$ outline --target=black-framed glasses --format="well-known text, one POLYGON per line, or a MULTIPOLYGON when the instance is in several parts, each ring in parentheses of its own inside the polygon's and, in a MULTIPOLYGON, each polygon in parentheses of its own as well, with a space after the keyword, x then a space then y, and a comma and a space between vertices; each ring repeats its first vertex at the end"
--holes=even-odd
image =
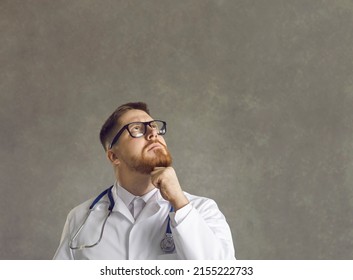
POLYGON ((139 138, 145 135, 147 131, 147 125, 152 129, 156 129, 158 135, 164 135, 166 132, 166 123, 165 121, 157 120, 151 120, 153 121, 145 122, 134 122, 127 124, 121 128, 114 138, 113 139, 109 147, 109 149, 111 149, 113 145, 117 142, 119 138, 124 131, 126 129, 129 133, 131 137, 135 138, 139 138))

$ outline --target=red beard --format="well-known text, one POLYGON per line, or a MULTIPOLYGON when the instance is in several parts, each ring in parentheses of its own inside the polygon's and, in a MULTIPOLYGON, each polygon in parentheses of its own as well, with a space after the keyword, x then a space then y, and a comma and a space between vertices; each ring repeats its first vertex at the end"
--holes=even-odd
MULTIPOLYGON (((163 148, 157 149, 153 151, 154 155, 146 156, 146 150, 151 143, 150 143, 144 147, 141 157, 134 157, 132 158, 130 167, 134 170, 140 173, 145 174, 149 174, 153 171, 155 167, 167 167, 171 166, 172 162, 172 158, 170 153, 166 146, 160 142, 158 141, 154 141, 154 143, 157 143, 163 146, 163 148)), ((151 153, 153 152, 148 152, 151 153)))

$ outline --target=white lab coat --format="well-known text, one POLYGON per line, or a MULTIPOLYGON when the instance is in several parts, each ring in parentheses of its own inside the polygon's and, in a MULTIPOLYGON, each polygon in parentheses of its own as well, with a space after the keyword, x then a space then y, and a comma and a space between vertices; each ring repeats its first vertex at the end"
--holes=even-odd
MULTIPOLYGON (((162 259, 178 259, 197 260, 214 259, 218 260, 229 259, 236 259, 230 229, 224 217, 213 200, 184 193, 190 201, 190 210, 184 219, 176 226, 171 225, 175 246, 175 251, 171 253, 164 253, 160 246, 160 242, 165 236, 167 225, 167 216, 175 213, 169 213, 170 205, 168 201, 164 200, 158 190, 147 203, 135 221, 127 207, 120 198, 116 196, 115 206, 106 224, 101 242, 96 247, 79 250, 72 250, 69 246, 70 240, 82 223, 93 200, 89 200, 73 209, 68 216, 64 228, 60 244, 53 259, 126 259, 135 260, 162 259)), ((88 219, 86 224, 78 236, 74 245, 93 244, 99 239, 102 223, 107 212, 109 201, 106 194, 97 205, 88 219)))

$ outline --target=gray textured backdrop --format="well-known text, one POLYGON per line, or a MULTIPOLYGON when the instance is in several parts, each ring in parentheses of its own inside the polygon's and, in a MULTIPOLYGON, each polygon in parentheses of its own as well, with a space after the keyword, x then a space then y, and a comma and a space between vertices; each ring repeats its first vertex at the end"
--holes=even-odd
POLYGON ((0 211, 0 259, 51 259, 57 247, 65 219, 70 209, 92 196, 113 182, 112 170, 99 143, 98 135, 101 125, 116 106, 129 101, 147 101, 154 117, 165 119, 169 126, 167 141, 174 157, 176 171, 186 191, 216 199, 231 227, 239 259, 353 259, 353 189, 353 2, 348 0, 280 1, 221 0, 217 1, 101 1, 97 0, 31 1, 0 0, 0 156, 1 196, 0 211))

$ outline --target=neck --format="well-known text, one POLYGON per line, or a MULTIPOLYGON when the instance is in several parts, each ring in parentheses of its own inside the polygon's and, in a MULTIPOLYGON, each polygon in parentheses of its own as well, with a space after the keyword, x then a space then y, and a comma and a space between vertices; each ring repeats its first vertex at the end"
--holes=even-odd
POLYGON ((116 173, 116 179, 119 183, 119 185, 128 191, 132 194, 136 196, 142 196, 150 191, 155 188, 153 184, 151 182, 151 176, 148 174, 142 174, 132 170, 126 170, 122 171, 116 170, 115 175, 116 173))

